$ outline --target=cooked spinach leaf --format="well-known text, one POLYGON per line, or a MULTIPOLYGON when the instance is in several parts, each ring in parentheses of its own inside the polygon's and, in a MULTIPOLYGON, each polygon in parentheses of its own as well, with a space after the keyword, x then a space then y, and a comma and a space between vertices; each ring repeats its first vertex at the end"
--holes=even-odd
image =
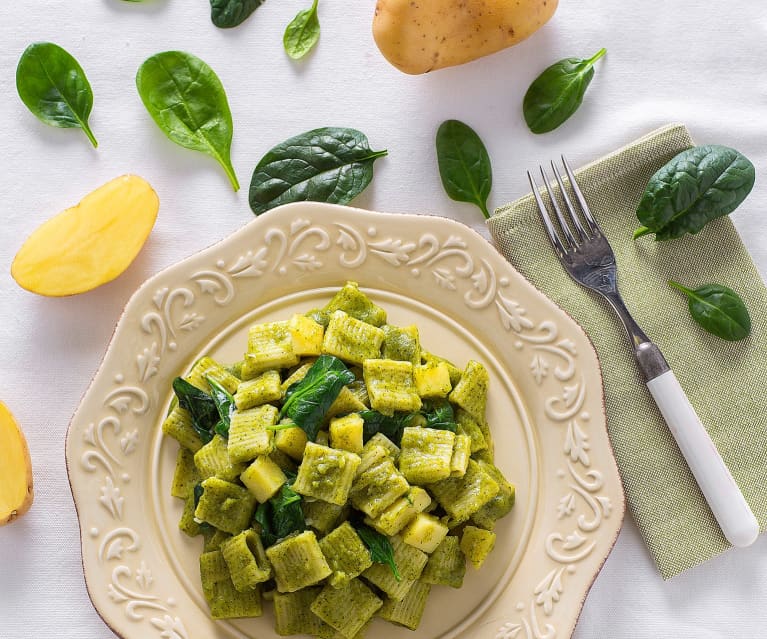
POLYGON ((144 62, 137 72, 136 81, 138 92, 148 112, 167 137, 180 146, 202 152, 216 159, 224 169, 235 191, 239 190, 239 184, 231 163, 230 152, 233 133, 232 117, 225 91, 219 78, 205 62, 191 54, 179 51, 167 51, 153 55, 144 62))
MULTIPOLYGON (((196 510, 196 508, 204 491, 204 489, 200 482, 194 486, 193 491, 194 506, 196 510)), ((206 531, 213 528, 209 523, 195 519, 195 522, 198 523, 201 532, 206 531)))
POLYGON ((206 443, 212 439, 216 426, 220 420, 220 415, 216 403, 212 397, 180 377, 173 380, 172 386, 180 407, 186 410, 191 414, 193 427, 202 441, 206 443))
POLYGON ((634 239, 653 232, 656 240, 675 239, 687 233, 694 234, 701 230, 707 222, 730 213, 738 207, 751 191, 755 180, 755 170, 753 164, 739 152, 731 148, 718 145, 707 145, 688 149, 674 157, 651 177, 637 208, 637 216, 642 226, 634 232, 634 239))
POLYGON ((280 417, 287 416, 307 433, 308 440, 314 442, 326 412, 338 396, 343 386, 354 381, 355 376, 341 360, 331 355, 322 354, 312 365, 303 379, 291 385, 286 391, 285 400, 280 412, 280 417))
POLYGON ((387 151, 372 151, 364 134, 356 130, 348 128, 325 127, 306 132, 289 139, 272 148, 259 162, 255 169, 250 183, 249 203, 256 216, 282 204, 300 201, 314 201, 347 204, 367 187, 373 176, 373 164, 376 159, 387 155, 387 151))
POLYGON ((434 399, 425 401, 421 413, 426 419, 425 427, 442 430, 448 430, 452 432, 456 432, 457 426, 453 407, 447 399, 434 399))
POLYGON ((82 68, 75 58, 60 46, 49 42, 40 42, 30 45, 23 53, 18 64, 16 74, 16 87, 21 100, 36 117, 46 124, 61 128, 81 128, 95 148, 99 145, 89 126, 88 120, 93 104, 93 93, 89 82, 82 68))
POLYGON ((215 432, 224 437, 228 438, 230 423, 231 425, 231 418, 236 409, 234 397, 217 381, 211 377, 206 375, 206 379, 211 388, 211 395, 219 414, 220 419, 214 428, 215 432))
POLYGON ((320 25, 317 12, 318 0, 314 0, 312 6, 308 9, 300 11, 288 25, 284 33, 283 42, 286 53, 293 59, 299 59, 303 57, 315 46, 319 39, 320 33, 320 25))
POLYGON ((295 532, 301 532, 306 530, 306 523, 301 505, 302 497, 293 490, 292 486, 295 476, 291 476, 276 495, 266 502, 259 505, 254 516, 254 521, 260 525, 262 542, 267 547, 295 532))
POLYGON ((523 99, 523 112, 526 123, 533 133, 540 134, 555 129, 567 120, 578 108, 581 104, 586 90, 594 76, 594 63, 607 53, 603 47, 589 59, 583 59, 571 57, 560 60, 547 68, 532 82, 523 99))
POLYGON ((363 441, 366 442, 377 433, 381 433, 394 443, 399 446, 404 428, 410 425, 418 417, 418 413, 395 413, 391 416, 384 415, 374 410, 364 410, 359 413, 364 422, 363 427, 363 441))
POLYGON ((456 120, 447 120, 440 125, 436 137, 436 150, 439 170, 442 183, 447 195, 453 200, 471 203, 479 207, 485 218, 489 218, 490 214, 487 207, 487 201, 492 185, 492 170, 489 155, 483 142, 474 130, 463 122, 456 120))
POLYGON ((692 290, 674 281, 668 281, 669 285, 687 295, 689 311, 694 320, 707 331, 725 340, 732 341, 743 339, 750 334, 751 322, 747 307, 738 294, 728 287, 716 284, 708 284, 692 290))
POLYGON ((264 0, 210 0, 211 12, 211 20, 216 27, 223 28, 232 28, 238 26, 248 18, 257 8, 263 4, 264 0))
POLYGON ((387 537, 367 526, 363 525, 357 528, 357 532, 363 542, 370 552, 372 562, 388 565, 397 581, 401 581, 401 577, 394 557, 394 552, 391 543, 387 537))

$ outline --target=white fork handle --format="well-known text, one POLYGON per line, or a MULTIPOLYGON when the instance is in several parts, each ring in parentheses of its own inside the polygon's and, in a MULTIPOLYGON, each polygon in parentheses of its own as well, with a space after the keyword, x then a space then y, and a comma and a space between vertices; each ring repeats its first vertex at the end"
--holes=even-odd
POLYGON ((734 546, 743 547, 751 545, 759 535, 759 525, 754 515, 673 372, 669 370, 646 383, 649 389, 726 538, 734 546))

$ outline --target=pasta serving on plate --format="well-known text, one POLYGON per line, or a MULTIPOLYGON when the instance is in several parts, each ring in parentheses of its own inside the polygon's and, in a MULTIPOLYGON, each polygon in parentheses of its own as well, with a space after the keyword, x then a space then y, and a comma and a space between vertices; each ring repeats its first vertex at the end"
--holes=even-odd
POLYGON ((203 356, 185 377, 173 380, 174 401, 162 430, 181 444, 170 494, 185 501, 180 531, 205 540, 200 562, 202 589, 214 619, 261 616, 264 600, 272 600, 278 635, 308 634, 320 637, 360 638, 374 616, 416 630, 432 586, 462 587, 467 562, 479 569, 495 544, 494 525, 514 506, 515 490, 494 464, 492 438, 485 416, 489 377, 482 363, 471 360, 462 369, 422 348, 417 327, 388 325, 386 314, 350 281, 322 308, 279 321, 250 326, 244 359, 228 366, 203 356))

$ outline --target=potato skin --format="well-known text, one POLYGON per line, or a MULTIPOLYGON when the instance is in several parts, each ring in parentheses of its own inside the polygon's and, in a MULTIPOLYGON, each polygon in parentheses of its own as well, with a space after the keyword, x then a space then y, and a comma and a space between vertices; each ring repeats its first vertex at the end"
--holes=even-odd
POLYGON ((394 66, 407 74, 420 74, 446 67, 458 65, 509 47, 525 39, 548 21, 556 9, 559 0, 377 0, 373 26, 374 39, 384 57, 394 66))

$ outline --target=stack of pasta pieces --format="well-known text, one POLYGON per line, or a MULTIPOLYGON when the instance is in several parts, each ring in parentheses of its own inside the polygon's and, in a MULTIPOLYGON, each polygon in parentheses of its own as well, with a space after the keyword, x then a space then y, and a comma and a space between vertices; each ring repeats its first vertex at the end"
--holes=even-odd
POLYGON ((181 444, 171 492, 186 502, 179 528, 186 534, 205 538, 200 564, 203 591, 214 619, 262 615, 262 599, 273 599, 276 631, 279 635, 306 634, 330 638, 357 639, 376 616, 414 630, 418 627, 432 585, 462 587, 467 561, 479 569, 495 544, 494 524, 514 507, 514 488, 493 463, 493 442, 485 418, 489 374, 479 362, 469 361, 463 372, 446 360, 421 349, 417 327, 388 326, 385 313, 350 281, 321 309, 249 328, 248 349, 243 360, 227 368, 204 356, 184 378, 173 382, 177 398, 162 428, 181 444))

